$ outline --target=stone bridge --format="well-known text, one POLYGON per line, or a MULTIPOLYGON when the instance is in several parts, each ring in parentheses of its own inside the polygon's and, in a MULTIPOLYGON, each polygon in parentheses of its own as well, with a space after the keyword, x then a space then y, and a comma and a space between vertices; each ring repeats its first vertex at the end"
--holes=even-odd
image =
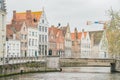
POLYGON ((63 67, 111 67, 111 72, 115 71, 116 65, 115 67, 116 63, 116 60, 114 59, 104 59, 90 58, 68 58, 64 59, 66 58, 61 58, 60 61, 60 65, 61 69, 63 67))

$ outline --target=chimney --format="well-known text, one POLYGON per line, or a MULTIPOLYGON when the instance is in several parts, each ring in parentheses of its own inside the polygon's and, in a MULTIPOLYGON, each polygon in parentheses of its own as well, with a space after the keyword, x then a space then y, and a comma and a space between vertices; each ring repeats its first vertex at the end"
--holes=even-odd
POLYGON ((26 10, 26 19, 28 20, 32 20, 31 10, 26 10))
POLYGON ((62 24, 58 23, 58 27, 62 26, 60 25, 62 24))
POLYGON ((13 13, 13 17, 12 21, 13 23, 16 19, 16 10, 14 10, 13 13))
POLYGON ((76 27, 74 31, 75 35, 75 38, 78 39, 78 32, 76 27))

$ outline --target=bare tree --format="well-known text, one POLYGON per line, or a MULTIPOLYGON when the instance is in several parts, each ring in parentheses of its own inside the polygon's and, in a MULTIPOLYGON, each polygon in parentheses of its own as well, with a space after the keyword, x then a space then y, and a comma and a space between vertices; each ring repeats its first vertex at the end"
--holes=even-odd
POLYGON ((110 11, 109 9, 109 14, 111 18, 110 22, 107 24, 107 30, 106 28, 107 32, 107 35, 109 47, 109 53, 110 53, 112 58, 120 58, 120 12, 118 11, 119 12, 114 11, 111 9, 110 11))

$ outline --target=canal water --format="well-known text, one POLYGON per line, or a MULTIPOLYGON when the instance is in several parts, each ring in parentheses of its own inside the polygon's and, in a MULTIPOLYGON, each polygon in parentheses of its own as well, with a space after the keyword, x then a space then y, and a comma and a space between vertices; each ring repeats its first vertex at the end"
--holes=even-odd
POLYGON ((33 73, 27 74, 17 75, 6 77, 4 77, 0 78, 0 80, 120 80, 120 73, 111 73, 108 71, 109 67, 108 69, 104 68, 100 69, 99 67, 99 71, 98 68, 95 68, 95 69, 92 73, 92 69, 94 68, 90 68, 85 69, 84 67, 84 71, 82 68, 81 70, 83 70, 82 72, 78 71, 77 72, 75 71, 70 71, 56 72, 42 73, 33 73), (97 71, 95 71, 96 69, 97 71))

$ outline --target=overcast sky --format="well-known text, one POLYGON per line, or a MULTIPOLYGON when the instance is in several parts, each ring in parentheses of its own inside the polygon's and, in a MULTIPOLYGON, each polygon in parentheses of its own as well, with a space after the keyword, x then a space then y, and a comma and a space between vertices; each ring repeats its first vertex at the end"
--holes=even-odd
MULTIPOLYGON (((67 25, 65 24, 69 23, 72 31, 76 26, 80 31, 80 29, 85 28, 86 30, 96 28, 97 30, 99 25, 95 25, 94 27, 88 26, 86 26, 86 22, 89 21, 97 21, 101 20, 104 21, 109 20, 109 17, 107 12, 111 7, 115 10, 119 10, 120 8, 120 0, 6 0, 7 12, 8 12, 7 17, 7 21, 10 22, 10 18, 11 20, 13 10, 16 10, 18 12, 29 10, 36 11, 42 10, 42 7, 46 8, 45 9, 46 15, 50 26, 51 25, 58 25, 56 24, 61 23, 61 25, 67 25)), ((99 30, 101 28, 100 26, 99 30)))

